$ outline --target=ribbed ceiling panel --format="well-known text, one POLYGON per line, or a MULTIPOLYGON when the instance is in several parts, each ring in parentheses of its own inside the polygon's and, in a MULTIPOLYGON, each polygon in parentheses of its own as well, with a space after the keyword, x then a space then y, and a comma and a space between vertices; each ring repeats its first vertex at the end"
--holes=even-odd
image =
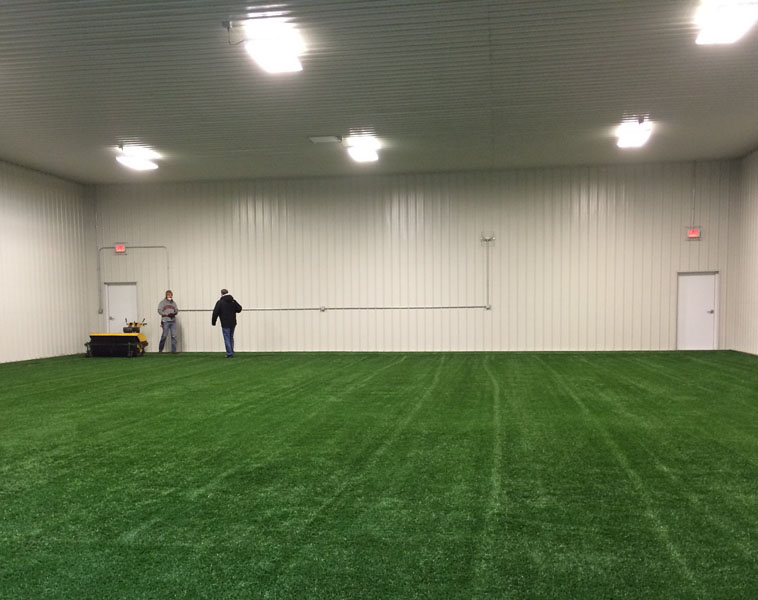
POLYGON ((6 0, 0 13, 0 158, 84 182, 129 181, 135 176, 115 164, 113 148, 122 141, 147 143, 166 155, 161 169, 147 176, 152 181, 419 171, 691 159, 739 156, 758 146, 758 126, 754 106, 758 93, 758 31, 732 47, 696 47, 693 17, 697 2, 568 0, 350 1, 297 0, 278 4, 301 29, 308 45, 302 73, 274 76, 263 73, 244 52, 240 28, 225 31, 221 21, 241 19, 265 9, 265 4, 184 0, 133 2, 102 0, 50 1, 6 0), (339 146, 309 144, 310 135, 345 135, 355 129, 374 129, 386 145, 378 164, 352 164, 339 146), (646 113, 659 124, 652 142, 644 149, 627 155, 616 150, 612 129, 622 117, 646 113))

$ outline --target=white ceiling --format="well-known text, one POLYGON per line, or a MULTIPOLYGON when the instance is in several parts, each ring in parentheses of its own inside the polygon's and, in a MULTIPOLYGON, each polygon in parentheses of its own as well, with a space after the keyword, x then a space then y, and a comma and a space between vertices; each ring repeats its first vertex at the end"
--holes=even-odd
POLYGON ((275 76, 262 72, 239 45, 231 45, 221 21, 242 18, 266 5, 233 1, 167 0, 3 0, 0 6, 0 159, 82 182, 164 181, 432 171, 742 157, 758 146, 758 28, 735 46, 696 46, 693 19, 698 0, 285 0, 278 4, 302 30, 308 48, 302 72, 275 76), (353 163, 338 144, 311 144, 309 135, 341 135, 373 129, 384 144, 378 164, 353 163), (612 132, 621 118, 646 113, 658 124, 651 142, 644 149, 619 151, 612 132), (165 155, 158 172, 136 173, 115 163, 115 146, 128 141, 149 145, 165 155))

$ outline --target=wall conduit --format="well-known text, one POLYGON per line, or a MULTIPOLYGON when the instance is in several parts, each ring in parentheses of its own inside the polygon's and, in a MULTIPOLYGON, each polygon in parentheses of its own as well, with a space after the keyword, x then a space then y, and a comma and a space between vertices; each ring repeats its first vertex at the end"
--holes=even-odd
MULTIPOLYGON (((307 307, 277 307, 243 308, 243 312, 280 312, 313 311, 325 312, 330 311, 365 311, 388 310, 435 310, 458 309, 491 309, 490 298, 490 250, 495 237, 493 232, 482 233, 481 240, 485 247, 485 304, 465 305, 400 306, 329 306, 307 307)), ((212 312, 212 309, 182 309, 181 312, 212 312)))

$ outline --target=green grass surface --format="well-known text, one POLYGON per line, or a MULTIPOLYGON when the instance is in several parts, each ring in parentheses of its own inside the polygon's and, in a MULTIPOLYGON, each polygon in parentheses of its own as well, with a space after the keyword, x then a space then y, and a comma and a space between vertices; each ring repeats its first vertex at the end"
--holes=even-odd
POLYGON ((92 598, 466 598, 758 598, 758 357, 729 352, 671 353, 341 354, 241 354, 229 361, 220 354, 150 355, 136 359, 67 357, 0 365, 0 598, 92 598))

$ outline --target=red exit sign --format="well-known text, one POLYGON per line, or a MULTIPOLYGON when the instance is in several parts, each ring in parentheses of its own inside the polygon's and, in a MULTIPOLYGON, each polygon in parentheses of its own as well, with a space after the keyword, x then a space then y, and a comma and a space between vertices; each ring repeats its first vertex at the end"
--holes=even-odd
POLYGON ((701 228, 697 227, 690 227, 686 229, 687 235, 687 241, 699 241, 701 238, 702 232, 701 228))

